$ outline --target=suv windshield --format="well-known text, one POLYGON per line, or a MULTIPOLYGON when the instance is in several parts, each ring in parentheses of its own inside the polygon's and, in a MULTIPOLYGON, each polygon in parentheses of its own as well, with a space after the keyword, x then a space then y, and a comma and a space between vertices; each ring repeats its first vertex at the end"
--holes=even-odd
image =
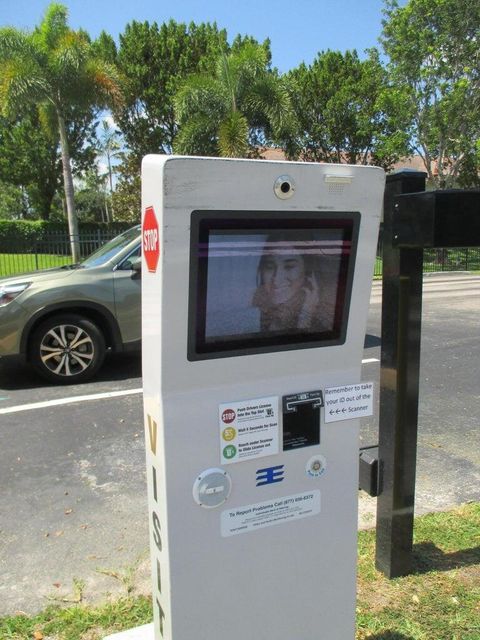
POLYGON ((93 267, 102 265, 106 263, 120 251, 127 246, 134 240, 140 237, 141 226, 138 225, 117 236, 102 246, 88 257, 81 264, 82 267, 93 267))

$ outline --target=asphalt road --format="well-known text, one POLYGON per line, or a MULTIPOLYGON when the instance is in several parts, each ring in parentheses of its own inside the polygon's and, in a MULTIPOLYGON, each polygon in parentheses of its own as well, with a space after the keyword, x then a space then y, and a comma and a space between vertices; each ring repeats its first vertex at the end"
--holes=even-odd
MULTIPOLYGON (((434 274, 424 277, 423 302, 416 488, 416 514, 443 509, 472 500, 480 500, 480 339, 480 277, 466 274, 434 274)), ((379 284, 373 288, 367 330, 367 334, 380 335, 381 308, 381 290, 379 284)), ((378 408, 372 419, 362 419, 361 446, 376 444, 378 440, 378 408)), ((363 496, 360 502, 360 523, 374 523, 376 500, 363 496)), ((371 368, 363 367, 362 378, 374 380, 378 390, 379 366, 370 364, 371 368)), ((380 346, 365 351, 380 359, 380 346)))
MULTIPOLYGON (((140 356, 111 357, 95 382, 71 387, 48 387, 27 368, 0 362, 0 562, 0 615, 18 611, 35 612, 51 602, 73 602, 81 596, 87 603, 131 590, 148 593, 150 589, 140 361, 140 356)), ((470 500, 480 500, 480 449, 478 435, 480 397, 478 367, 480 360, 479 323, 480 313, 480 277, 467 275, 427 276, 424 287, 424 300, 416 512, 441 509, 470 500)), ((374 381, 378 390, 380 347, 380 288, 375 284, 370 309, 362 378, 374 381)), ((361 445, 373 444, 377 442, 378 412, 373 418, 362 420, 361 445)), ((375 499, 360 495, 360 524, 374 524, 375 499)))

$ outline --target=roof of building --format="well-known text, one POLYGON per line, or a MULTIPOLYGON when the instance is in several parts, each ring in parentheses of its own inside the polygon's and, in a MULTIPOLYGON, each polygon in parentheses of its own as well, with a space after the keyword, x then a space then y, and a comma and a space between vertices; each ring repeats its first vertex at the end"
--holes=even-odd
MULTIPOLYGON (((422 158, 417 155, 406 158, 400 160, 393 165, 392 171, 397 171, 401 169, 409 169, 417 171, 425 171, 425 167, 422 158)), ((281 148, 268 147, 260 150, 260 157, 267 160, 279 161, 286 160, 285 153, 281 148)), ((436 166, 435 171, 436 173, 436 166)))

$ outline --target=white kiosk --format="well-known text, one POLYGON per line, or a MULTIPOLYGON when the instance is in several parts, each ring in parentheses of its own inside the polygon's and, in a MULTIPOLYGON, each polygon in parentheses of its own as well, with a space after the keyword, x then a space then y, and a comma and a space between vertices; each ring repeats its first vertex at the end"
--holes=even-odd
POLYGON ((361 363, 384 185, 384 171, 373 167, 147 155, 143 162, 143 374, 155 627, 155 639, 180 640, 354 640, 355 613, 359 416, 372 413, 372 384, 360 382, 361 363))

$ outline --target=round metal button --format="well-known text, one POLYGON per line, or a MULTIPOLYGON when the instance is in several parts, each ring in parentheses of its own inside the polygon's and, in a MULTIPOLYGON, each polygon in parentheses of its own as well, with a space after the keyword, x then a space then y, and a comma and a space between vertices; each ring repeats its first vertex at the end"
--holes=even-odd
POLYGON ((193 496, 196 503, 205 508, 214 508, 220 506, 226 501, 230 494, 232 485, 230 477, 227 472, 219 468, 210 468, 199 474, 194 483, 193 488, 193 496))

